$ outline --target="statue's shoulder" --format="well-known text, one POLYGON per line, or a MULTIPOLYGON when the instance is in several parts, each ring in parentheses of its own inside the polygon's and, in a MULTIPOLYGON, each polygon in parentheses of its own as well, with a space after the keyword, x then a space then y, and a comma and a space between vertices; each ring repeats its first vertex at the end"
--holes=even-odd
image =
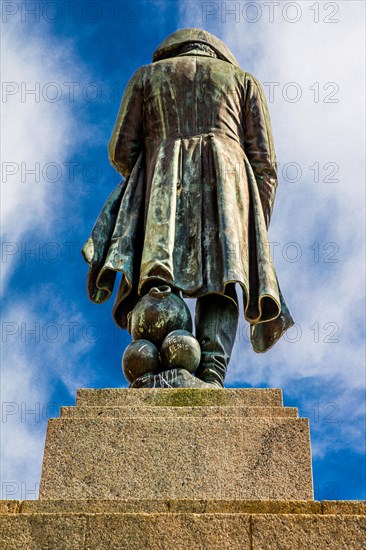
POLYGON ((258 87, 259 88, 261 88, 261 85, 259 80, 252 74, 248 72, 245 72, 245 81, 246 83, 250 83, 258 87))
POLYGON ((128 81, 126 88, 126 91, 133 90, 139 90, 143 88, 144 84, 150 65, 142 65, 134 72, 128 81))
POLYGON ((250 92, 261 99, 263 101, 265 100, 265 96, 264 91, 262 85, 258 79, 255 76, 248 72, 245 73, 244 86, 246 92, 250 92))
POLYGON ((147 64, 139 67, 133 74, 131 78, 131 80, 137 80, 142 79, 148 70, 151 64, 147 64))

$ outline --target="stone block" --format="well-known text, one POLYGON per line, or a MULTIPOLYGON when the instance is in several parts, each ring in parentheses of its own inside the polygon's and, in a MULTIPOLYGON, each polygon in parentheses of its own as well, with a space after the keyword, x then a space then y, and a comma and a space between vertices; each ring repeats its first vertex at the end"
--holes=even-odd
POLYGON ((97 515, 91 518, 85 541, 85 548, 89 550, 102 550, 113 548, 127 550, 139 550, 143 549, 154 550, 203 550, 250 550, 250 532, 249 517, 226 514, 218 514, 220 515, 180 513, 181 514, 149 514, 97 515))
POLYGON ((125 418, 99 418, 51 419, 48 426, 40 493, 40 498, 62 499, 67 498, 136 498, 275 499, 313 499, 309 432, 307 420, 293 418, 191 417, 125 418))
POLYGON ((283 550, 308 550, 312 549, 343 550, 360 550, 365 547, 366 535, 366 516, 330 515, 277 515, 259 514, 252 517, 252 550, 266 550, 270 549, 283 550))
POLYGON ((258 406, 282 406, 282 391, 278 389, 184 389, 126 389, 113 388, 111 389, 80 389, 77 391, 76 406, 170 406, 258 406))
POLYGON ((87 518, 75 515, 43 514, 28 514, 0 515, 0 550, 85 550, 84 540, 85 541, 87 518))
POLYGON ((16 513, 20 506, 20 502, 22 501, 14 500, 0 500, 0 514, 9 513, 16 513))
POLYGON ((322 504, 323 514, 332 514, 365 515, 365 501, 323 501, 322 504))
POLYGON ((289 407, 231 406, 199 406, 194 407, 186 406, 175 407, 161 406, 147 406, 143 407, 121 406, 78 406, 76 407, 62 407, 60 416, 63 418, 95 418, 108 417, 112 418, 141 417, 177 417, 181 416, 198 417, 256 417, 254 418, 265 417, 297 418, 298 413, 297 408, 289 407))

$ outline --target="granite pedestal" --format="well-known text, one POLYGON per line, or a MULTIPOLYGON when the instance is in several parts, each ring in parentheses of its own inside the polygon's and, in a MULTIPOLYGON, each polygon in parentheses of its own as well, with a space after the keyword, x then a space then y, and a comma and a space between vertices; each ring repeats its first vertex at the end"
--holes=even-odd
POLYGON ((60 418, 49 420, 46 440, 39 501, 0 501, 0 550, 103 550, 107 549, 146 550, 302 550, 358 550, 364 547, 366 527, 365 505, 361 502, 314 502, 313 497, 310 443, 308 421, 298 417, 296 408, 283 407, 281 390, 275 389, 190 390, 186 389, 121 389, 78 390, 76 407, 62 407, 60 418))
POLYGON ((69 499, 92 498, 115 499, 137 498, 174 499, 231 499, 312 500, 313 496, 309 429, 307 419, 297 417, 296 409, 283 407, 281 390, 272 389, 116 389, 112 390, 82 390, 78 391, 76 408, 62 408, 60 419, 49 420, 46 441, 40 492, 40 499, 69 499))

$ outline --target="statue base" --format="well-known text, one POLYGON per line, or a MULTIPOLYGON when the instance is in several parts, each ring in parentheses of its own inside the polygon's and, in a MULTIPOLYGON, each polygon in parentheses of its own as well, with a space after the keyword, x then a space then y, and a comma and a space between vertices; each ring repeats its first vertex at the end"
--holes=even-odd
POLYGON ((307 419, 298 418, 296 408, 283 407, 281 390, 274 389, 107 389, 103 390, 78 390, 77 407, 63 407, 60 419, 49 420, 43 466, 40 501, 0 501, 0 548, 11 550, 49 548, 53 550, 103 550, 110 548, 133 550, 168 550, 205 549, 209 550, 310 549, 362 549, 366 525, 365 504, 357 502, 313 502, 309 431, 307 419))
POLYGON ((40 490, 40 499, 79 499, 83 498, 116 499, 228 499, 313 500, 310 440, 307 419, 297 417, 297 409, 283 407, 281 389, 185 389, 132 389, 78 390, 77 407, 62 407, 61 418, 49 420, 47 433, 40 490))

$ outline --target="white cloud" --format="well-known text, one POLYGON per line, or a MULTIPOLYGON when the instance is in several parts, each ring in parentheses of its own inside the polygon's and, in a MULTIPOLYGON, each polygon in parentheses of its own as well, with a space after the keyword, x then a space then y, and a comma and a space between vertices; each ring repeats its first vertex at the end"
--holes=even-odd
MULTIPOLYGON (((52 169, 46 178, 42 177, 42 170, 49 162, 61 165, 68 160, 71 150, 82 136, 73 111, 73 105, 65 95, 56 102, 49 102, 46 98, 52 98, 56 88, 47 87, 48 83, 56 83, 65 93, 64 82, 80 82, 82 69, 75 59, 71 45, 51 40, 41 28, 31 34, 24 32, 23 24, 4 29, 2 40, 2 75, 3 79, 2 128, 3 139, 1 154, 2 166, 1 213, 3 248, 8 243, 15 243, 2 250, 10 251, 29 235, 40 234, 44 238, 51 233, 54 222, 62 211, 64 190, 60 181, 52 183, 48 180, 53 178, 52 169), (33 175, 25 175, 25 169, 35 169, 35 163, 39 163, 40 179, 36 182, 33 175), (24 96, 24 90, 37 89, 37 96, 30 94, 24 96), (16 171, 15 175, 3 172, 12 168, 16 171)), ((65 326, 63 336, 53 344, 41 335, 38 345, 25 344, 33 338, 29 336, 22 343, 21 326, 32 328, 40 322, 40 331, 45 324, 41 317, 48 314, 54 324, 60 327, 72 318, 82 326, 81 316, 72 310, 72 305, 51 297, 58 295, 54 288, 37 288, 37 297, 28 292, 27 302, 19 302, 8 286, 13 267, 11 261, 2 261, 2 292, 11 298, 10 306, 3 311, 3 335, 1 365, 1 399, 2 403, 1 442, 1 498, 33 498, 39 481, 47 418, 58 414, 54 404, 48 408, 54 381, 61 382, 72 394, 79 385, 85 385, 86 381, 78 371, 81 357, 85 354, 89 343, 82 339, 71 345, 65 338, 65 326), (4 331, 10 324, 17 333, 4 341, 4 331), (65 342, 67 345, 67 359, 65 355, 65 342)), ((50 339, 55 336, 50 328, 50 339)))
MULTIPOLYGON (((65 41, 61 43, 51 39, 39 29, 31 34, 20 26, 11 26, 9 22, 2 35, 2 133, 4 137, 1 150, 2 167, 1 206, 1 229, 4 251, 11 253, 28 233, 41 231, 45 237, 62 207, 62 197, 63 187, 60 179, 54 182, 61 168, 65 170, 63 162, 67 160, 71 148, 81 137, 81 131, 76 126, 76 121, 73 110, 74 106, 64 82, 80 82, 81 72, 80 65, 73 61, 72 45, 65 41), (29 172, 36 170, 36 175, 29 172)), ((2 265, 2 284, 5 286, 12 271, 12 263, 8 261, 2 265)))

